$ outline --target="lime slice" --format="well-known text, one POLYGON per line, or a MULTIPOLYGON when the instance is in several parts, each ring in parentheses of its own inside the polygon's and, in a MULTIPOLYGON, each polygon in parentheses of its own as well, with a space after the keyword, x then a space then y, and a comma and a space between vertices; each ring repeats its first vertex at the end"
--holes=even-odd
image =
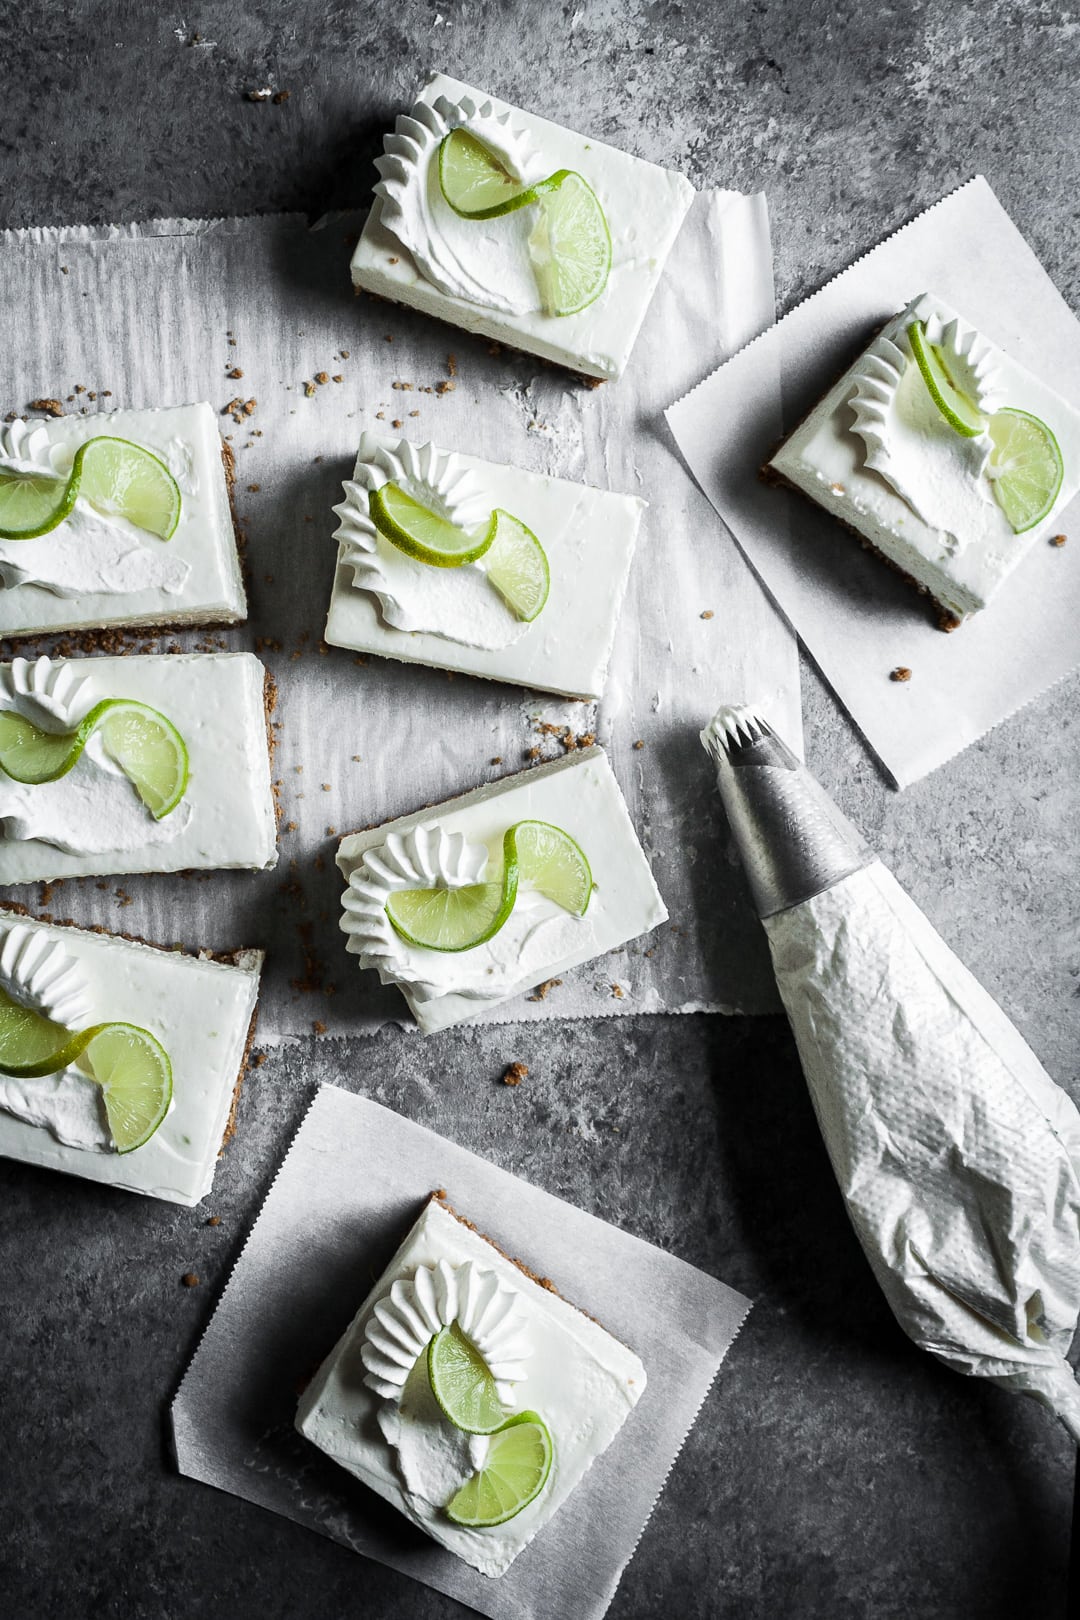
POLYGON ((594 886, 588 861, 578 844, 560 828, 542 821, 530 820, 518 823, 514 829, 520 880, 529 882, 532 887, 575 916, 584 915, 594 886))
POLYGON ((536 1412, 526 1411, 516 1415, 492 1435, 483 1467, 461 1486, 444 1509, 453 1522, 466 1527, 496 1526, 513 1518, 538 1496, 548 1479, 553 1457, 553 1446, 550 1431, 536 1412))
POLYGON ((15 540, 35 538, 57 527, 70 512, 77 497, 77 484, 71 479, 0 469, 0 539, 15 540))
POLYGON ((535 190, 514 179, 485 144, 464 128, 457 128, 444 137, 439 148, 439 181, 444 197, 452 209, 464 218, 491 219, 535 201, 535 190))
POLYGON ((84 1061, 102 1087, 109 1129, 119 1154, 126 1154, 144 1145, 157 1130, 168 1113, 172 1098, 173 1083, 171 1063, 165 1048, 146 1030, 127 1023, 111 1023, 84 1033, 90 1037, 86 1046, 84 1061))
POLYGON ((102 743, 110 756, 121 766, 155 820, 161 820, 172 811, 184 796, 189 778, 189 756, 182 736, 165 716, 144 704, 119 700, 104 700, 110 707, 102 714, 103 705, 98 705, 88 718, 100 714, 102 743))
POLYGON ((438 567, 454 567, 477 560, 489 549, 495 536, 496 520, 493 512, 486 529, 465 530, 451 523, 413 498, 396 484, 389 483, 371 493, 369 500, 370 516, 383 536, 402 551, 419 561, 438 567))
POLYGON ((76 1060, 86 1043, 63 1026, 48 1019, 38 1012, 18 1004, 4 992, 0 990, 0 1071, 24 1077, 41 1077, 57 1072, 76 1060))
POLYGON ((447 1419, 459 1429, 472 1434, 491 1434, 506 1421, 506 1412, 498 1396, 495 1382, 484 1359, 455 1321, 433 1337, 428 1348, 428 1373, 434 1396, 447 1419))
POLYGON ((515 517, 497 508, 493 515, 496 521, 493 541, 486 555, 485 567, 489 580, 518 619, 525 622, 532 622, 542 610, 547 600, 550 586, 550 573, 546 555, 535 534, 515 517))
POLYGON ((474 948, 491 938, 501 929, 512 910, 517 890, 516 871, 512 886, 497 882, 465 886, 457 889, 434 888, 403 890, 392 894, 386 904, 386 912, 395 931, 409 944, 445 952, 455 952, 474 948))
POLYGON ((986 468, 993 492, 1014 532, 1022 533, 1036 526, 1050 513, 1059 494, 1063 477, 1063 460, 1056 438, 1047 425, 1034 415, 1006 407, 989 419, 989 432, 994 445, 986 468))
POLYGON ((161 460, 143 447, 121 438, 98 436, 82 445, 76 455, 72 470, 78 493, 101 511, 123 517, 138 527, 164 540, 170 539, 178 524, 181 508, 181 494, 175 479, 161 460))
POLYGON ((559 185, 540 194, 540 210, 529 243, 533 266, 547 312, 557 316, 574 314, 591 304, 604 291, 611 268, 611 239, 603 209, 588 183, 575 172, 565 172, 559 185))
POLYGON ((955 431, 965 437, 974 437, 986 430, 988 418, 980 412, 972 401, 957 388, 949 377, 944 357, 939 347, 929 342, 922 321, 914 321, 907 328, 911 348, 926 386, 940 413, 955 431))
POLYGON ((101 725, 103 745, 128 776, 142 800, 157 821, 169 813, 182 798, 188 782, 189 768, 187 749, 179 732, 164 715, 144 704, 122 699, 105 699, 96 704, 74 732, 55 734, 41 730, 24 717, 11 711, 0 712, 0 769, 14 780, 33 786, 59 779, 73 768, 94 731, 101 725))

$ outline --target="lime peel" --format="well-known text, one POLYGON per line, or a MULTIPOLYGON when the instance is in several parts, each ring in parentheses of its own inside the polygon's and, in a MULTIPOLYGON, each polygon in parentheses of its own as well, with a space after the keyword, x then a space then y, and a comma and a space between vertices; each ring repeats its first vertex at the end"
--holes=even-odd
POLYGON ((142 446, 114 436, 98 435, 78 446, 68 478, 45 481, 42 476, 0 469, 0 540, 29 540, 54 530, 69 515, 80 495, 104 513, 122 516, 163 541, 170 539, 178 526, 182 503, 179 487, 163 460, 142 446), (17 518, 22 509, 22 521, 10 522, 13 515, 17 518))
POLYGON ((140 798, 158 821, 174 810, 186 791, 189 777, 189 758, 182 735, 160 711, 133 700, 107 698, 96 704, 73 732, 46 733, 22 715, 10 710, 0 712, 0 771, 22 784, 37 785, 58 780, 73 769, 95 731, 101 728, 103 745, 132 781, 140 798))
POLYGON ((956 432, 964 437, 976 437, 987 429, 988 419, 967 396, 962 393, 950 379, 941 349, 928 339, 923 321, 915 320, 906 328, 913 354, 924 382, 941 415, 956 432))
POLYGON ((540 821, 526 820, 508 827, 503 837, 501 879, 455 888, 434 887, 397 890, 385 902, 385 912, 394 930, 407 944, 448 953, 472 949, 496 936, 513 910, 521 878, 572 915, 583 916, 594 888, 588 861, 579 845, 560 828, 540 821))
POLYGON ((470 531, 455 525, 418 501, 395 483, 390 482, 371 492, 369 499, 369 513, 380 534, 406 555, 432 566, 449 568, 476 561, 488 551, 496 538, 497 516, 493 511, 485 530, 470 531))

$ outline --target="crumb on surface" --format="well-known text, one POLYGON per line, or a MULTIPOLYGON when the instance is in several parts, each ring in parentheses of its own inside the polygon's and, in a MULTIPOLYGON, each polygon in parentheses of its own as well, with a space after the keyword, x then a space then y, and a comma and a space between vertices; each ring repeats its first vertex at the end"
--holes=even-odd
POLYGON ((287 89, 278 90, 273 96, 272 101, 274 105, 284 105, 290 98, 291 92, 287 89))
POLYGON ((241 368, 234 366, 226 372, 226 376, 230 379, 234 380, 238 380, 242 378, 244 374, 241 368))
POLYGON ((456 383, 451 379, 440 379, 434 386, 436 395, 441 396, 456 389, 456 383))
POLYGON ((193 1272, 188 1272, 182 1275, 181 1280, 182 1285, 188 1288, 192 1288, 198 1286, 200 1281, 199 1276, 193 1272))
POLYGON ((544 1001, 552 989, 559 986, 563 983, 562 979, 555 977, 541 982, 534 990, 527 1000, 534 1002, 544 1001))
POLYGON ((208 1217, 205 1224, 211 1227, 216 1227, 221 1225, 221 1216, 213 1215, 208 1217))
POLYGON ((894 682, 902 683, 910 681, 912 677, 912 673, 911 669, 905 666, 898 666, 890 672, 889 679, 894 682))
POLYGON ((327 1025, 322 1020, 316 1019, 312 1023, 313 1032, 317 1035, 322 1035, 326 1033, 327 1025))
POLYGON ((715 617, 714 610, 709 609, 707 610, 703 610, 699 615, 702 620, 710 620, 715 617))
POLYGON ((504 1071, 502 1078, 504 1084, 511 1087, 516 1087, 529 1075, 529 1066, 519 1060, 509 1063, 504 1071))
POLYGON ((611 986, 612 996, 616 999, 624 999, 624 992, 622 988, 617 982, 613 982, 611 986))
POLYGON ((63 404, 59 399, 48 397, 42 397, 29 402, 28 409, 32 411, 37 411, 58 419, 64 415, 63 404))
POLYGON ((1056 548, 1061 548, 1067 543, 1067 537, 1065 534, 1058 534, 1051 537, 1049 544, 1056 548))
POLYGON ((495 766, 500 765, 503 761, 502 756, 493 756, 490 761, 490 765, 495 766))
POLYGON ((643 739, 640 738, 635 740, 632 746, 635 751, 642 751, 645 745, 643 739))

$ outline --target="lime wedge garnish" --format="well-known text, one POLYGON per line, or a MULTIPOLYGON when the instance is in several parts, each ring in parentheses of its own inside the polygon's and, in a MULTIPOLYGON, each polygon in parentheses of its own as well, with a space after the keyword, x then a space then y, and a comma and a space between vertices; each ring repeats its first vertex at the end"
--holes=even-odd
POLYGON ((33 786, 59 779, 73 768, 94 731, 101 725, 103 745, 128 776, 142 800, 157 821, 175 808, 186 790, 189 768, 187 749, 179 732, 164 715, 144 704, 122 699, 105 699, 94 706, 75 731, 57 734, 47 733, 13 711, 0 711, 0 769, 14 780, 33 786))
POLYGON ((167 541, 177 528, 181 509, 181 495, 178 485, 163 461, 143 447, 120 438, 100 436, 87 441, 77 453, 73 469, 81 473, 80 495, 101 511, 123 517, 138 527, 167 541))
POLYGON ((594 888, 588 861, 578 844, 560 828, 542 821, 531 820, 518 823, 514 829, 520 881, 527 881, 532 887, 575 916, 584 915, 594 888))
POLYGON ((587 182, 574 172, 565 172, 558 186, 541 194, 538 218, 529 238, 530 256, 547 312, 557 316, 573 315, 589 305, 604 291, 611 268, 611 239, 603 209, 587 182))
POLYGON ((940 413, 955 431, 965 437, 974 437, 986 430, 988 418, 978 410, 977 406, 955 386, 949 376, 942 350, 927 339, 925 327, 921 321, 913 321, 906 329, 913 353, 924 381, 940 413))
POLYGON ((31 1009, 19 1005, 4 992, 0 990, 0 1071, 26 1077, 39 1077, 54 1073, 74 1062, 86 1044, 78 1035, 31 1009))
POLYGON ((1017 409, 1005 408, 995 413, 989 420, 989 432, 994 445, 986 468, 993 492, 1014 532, 1021 533, 1034 527, 1050 513, 1059 493, 1063 477, 1063 460, 1056 438, 1047 425, 1035 416, 1017 409))
POLYGON ((451 208, 461 216, 474 219, 490 219, 512 211, 535 201, 535 188, 523 185, 512 177, 486 145, 464 128, 457 128, 442 139, 439 151, 439 179, 442 192, 451 208))
POLYGON ((495 1382, 484 1358, 455 1321, 434 1336, 428 1345, 428 1370, 432 1391, 445 1416, 459 1429, 474 1434, 491 1434, 505 1422, 507 1413, 498 1396, 495 1382))
POLYGON ((127 1023, 112 1023, 88 1032, 92 1037, 86 1046, 84 1061, 102 1088, 110 1132, 119 1153, 124 1154, 144 1145, 156 1131, 168 1113, 173 1089, 171 1062, 165 1048, 146 1030, 127 1023))
POLYGON ((83 1065, 102 1087, 110 1133, 119 1153, 127 1153, 144 1144, 152 1136, 166 1116, 172 1097, 172 1070, 167 1052, 149 1031, 127 1023, 102 1023, 76 1033, 17 1003, 0 990, 0 1071, 24 1078, 37 1078, 60 1072, 82 1057, 83 1065))
POLYGON ((67 481, 0 471, 0 539, 29 539, 53 530, 70 513, 78 497, 83 497, 101 511, 121 517, 166 541, 176 529, 182 507, 180 489, 165 464, 148 450, 129 441, 111 436, 97 436, 83 443, 76 452, 67 481))
POLYGON ((546 555, 535 534, 515 517, 499 508, 494 514, 496 523, 493 541, 486 555, 485 564, 489 580, 518 619, 530 623, 538 616, 547 601, 550 585, 550 573, 546 555))
POLYGON ((477 560, 489 549, 495 536, 496 520, 493 512, 485 529, 466 530, 453 524, 416 500, 396 484, 388 483, 371 493, 369 500, 370 515, 382 535, 403 552, 421 562, 440 567, 454 567, 477 560))
POLYGON ((77 488, 71 479, 0 469, 0 539, 29 539, 37 537, 56 527, 70 513, 77 496, 77 488))
POLYGON ((121 767, 156 820, 161 820, 175 808, 185 793, 189 776, 189 757, 183 738, 176 728, 165 716, 143 704, 118 700, 104 700, 111 705, 100 717, 102 742, 107 752, 121 767))
POLYGON ((539 1495, 549 1476, 553 1454, 553 1444, 549 1430, 536 1412, 526 1411, 517 1414, 491 1436, 484 1466, 461 1486, 444 1509, 453 1522, 466 1527, 498 1526, 514 1517, 539 1495))

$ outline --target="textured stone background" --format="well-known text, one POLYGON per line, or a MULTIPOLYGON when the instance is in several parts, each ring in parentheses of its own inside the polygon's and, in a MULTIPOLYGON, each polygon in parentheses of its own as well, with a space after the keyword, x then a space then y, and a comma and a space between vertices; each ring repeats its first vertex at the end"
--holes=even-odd
MULTIPOLYGON (((783 1024, 693 1017, 503 1031, 462 1030, 422 1045, 395 1032, 352 1046, 326 1039, 275 1052, 252 1080, 210 1205, 223 1224, 11 1165, 0 1166, 3 1262, 0 1314, 0 1611, 16 1620, 196 1620, 203 1616, 447 1616, 456 1606, 252 1507, 177 1478, 166 1459, 164 1409, 310 1094, 322 1079, 363 1091, 721 1276, 758 1302, 682 1454, 611 1610, 612 1616, 923 1620, 1063 1614, 1073 1465, 1069 1443, 1036 1407, 954 1377, 911 1349, 887 1312, 846 1223, 783 1024), (512 1057, 532 1070, 517 1091, 497 1083, 512 1057)), ((379 136, 426 70, 437 66, 689 173, 694 181, 768 190, 784 308, 978 168, 985 173, 1074 306, 1080 306, 1075 237, 1080 158, 1074 103, 1080 20, 1056 4, 688 3, 414 0, 349 5, 273 0, 254 5, 20 4, 0 0, 0 227, 355 205, 369 188, 379 136), (247 104, 243 91, 266 84, 291 91, 284 106, 247 104)), ((1079 681, 1073 678, 902 798, 885 789, 846 721, 807 669, 806 706, 811 762, 950 941, 1011 1013, 1056 1077, 1077 1095, 1079 681)))

